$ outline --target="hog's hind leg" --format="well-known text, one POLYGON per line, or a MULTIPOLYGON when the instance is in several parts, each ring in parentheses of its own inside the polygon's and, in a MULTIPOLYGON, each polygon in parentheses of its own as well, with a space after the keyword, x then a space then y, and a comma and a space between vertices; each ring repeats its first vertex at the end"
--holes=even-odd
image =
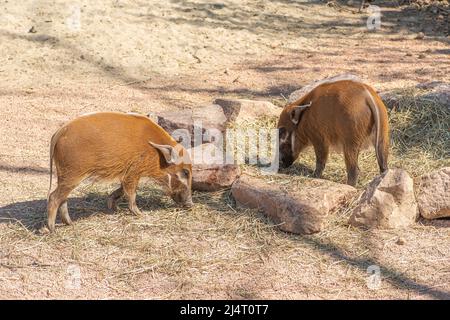
POLYGON ((67 200, 61 204, 59 210, 59 212, 62 222, 67 225, 72 225, 72 221, 69 214, 68 209, 68 205, 67 200))
POLYGON ((359 173, 358 160, 360 151, 360 147, 357 145, 352 145, 348 146, 344 146, 344 155, 347 172, 347 184, 353 186, 357 184, 359 173))
POLYGON ((107 204, 109 210, 112 211, 116 211, 118 210, 117 201, 119 201, 124 195, 124 189, 122 185, 121 187, 116 190, 108 197, 107 204))
POLYGON ((142 214, 136 203, 136 190, 139 183, 139 177, 127 177, 122 183, 123 188, 124 192, 128 198, 129 202, 129 209, 134 215, 141 216, 142 214))
POLYGON ((76 186, 76 184, 67 184, 63 182, 58 181, 58 185, 56 189, 51 193, 48 200, 47 211, 48 217, 47 226, 50 232, 55 232, 55 223, 58 210, 60 210, 61 216, 64 223, 71 222, 68 212, 67 207, 67 198, 70 193, 76 186))

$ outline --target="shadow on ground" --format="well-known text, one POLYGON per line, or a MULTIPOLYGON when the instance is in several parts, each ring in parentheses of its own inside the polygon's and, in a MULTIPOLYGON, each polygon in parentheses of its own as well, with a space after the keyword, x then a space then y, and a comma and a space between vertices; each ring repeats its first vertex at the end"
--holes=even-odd
POLYGON ((21 172, 26 173, 44 175, 49 175, 49 169, 40 167, 32 166, 13 166, 4 164, 0 164, 0 171, 8 172, 13 173, 17 173, 21 172))
MULTIPOLYGON (((0 208, 0 223, 10 223, 17 224, 32 232, 37 232, 47 221, 47 199, 40 199, 38 200, 33 200, 13 203, 0 208)), ((115 214, 107 209, 106 202, 107 194, 90 193, 83 197, 77 197, 73 198, 69 197, 68 202, 70 217, 75 224, 77 220, 82 220, 94 215, 115 214)), ((172 205, 169 199, 165 202, 166 198, 162 196, 162 191, 152 192, 152 195, 138 196, 137 201, 139 208, 146 211, 159 210, 172 205)), ((123 198, 119 205, 119 210, 128 213, 127 208, 127 201, 123 198)), ((57 223, 62 223, 58 214, 57 223)))
POLYGON ((330 240, 324 240, 322 241, 316 238, 304 237, 300 241, 306 242, 314 248, 338 261, 344 260, 346 263, 359 269, 363 272, 366 272, 370 266, 375 266, 380 268, 380 275, 383 281, 387 281, 397 288, 403 290, 413 291, 418 294, 426 295, 435 299, 443 299, 445 300, 450 299, 450 292, 438 289, 428 285, 422 284, 408 277, 402 272, 393 268, 380 264, 376 259, 370 258, 363 258, 361 259, 350 257, 330 240))
MULTIPOLYGON (((301 243, 305 243, 312 248, 330 257, 336 261, 344 261, 349 265, 357 268, 365 274, 370 266, 376 266, 380 268, 381 280, 388 282, 400 290, 415 292, 416 294, 425 295, 435 299, 450 299, 450 292, 445 291, 419 282, 406 276, 403 272, 394 268, 385 265, 379 262, 377 258, 377 252, 372 252, 370 258, 360 258, 352 256, 336 244, 331 237, 314 236, 299 236, 286 233, 292 240, 301 243)), ((229 192, 224 192, 219 198, 205 203, 214 211, 222 211, 227 215, 235 215, 236 213, 232 213, 226 209, 227 205, 237 207, 229 192)), ((375 234, 365 234, 362 240, 368 248, 376 248, 379 241, 375 234)), ((439 220, 424 223, 448 226, 450 219, 437 219, 439 220)), ((261 213, 260 219, 265 222, 271 224, 261 213)), ((239 212, 239 208, 235 208, 239 212)))

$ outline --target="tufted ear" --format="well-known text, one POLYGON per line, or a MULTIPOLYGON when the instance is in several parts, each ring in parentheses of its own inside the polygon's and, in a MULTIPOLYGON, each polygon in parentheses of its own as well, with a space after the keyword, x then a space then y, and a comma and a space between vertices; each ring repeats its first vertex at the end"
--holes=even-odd
POLYGON ((300 122, 301 116, 304 111, 311 106, 312 102, 309 103, 309 104, 297 106, 293 108, 292 109, 290 115, 291 121, 296 125, 300 122))
POLYGON ((165 159, 167 164, 174 164, 178 163, 179 158, 175 150, 175 148, 169 145, 164 145, 156 144, 150 141, 149 140, 149 144, 161 152, 165 159))

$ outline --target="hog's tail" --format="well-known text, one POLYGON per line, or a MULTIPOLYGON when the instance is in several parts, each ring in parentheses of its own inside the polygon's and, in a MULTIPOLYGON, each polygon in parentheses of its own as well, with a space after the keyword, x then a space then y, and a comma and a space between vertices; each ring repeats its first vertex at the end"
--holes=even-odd
POLYGON ((376 155, 380 170, 380 174, 381 173, 385 172, 388 168, 387 162, 389 150, 389 130, 388 119, 385 105, 376 93, 372 90, 366 90, 368 95, 368 105, 372 113, 374 119, 375 131, 376 136, 375 139, 375 147, 376 155))
POLYGON ((50 177, 49 188, 47 198, 48 201, 52 189, 53 171, 53 163, 55 148, 58 141, 63 132, 64 127, 62 128, 61 128, 52 136, 50 146, 50 152, 49 167, 50 177))

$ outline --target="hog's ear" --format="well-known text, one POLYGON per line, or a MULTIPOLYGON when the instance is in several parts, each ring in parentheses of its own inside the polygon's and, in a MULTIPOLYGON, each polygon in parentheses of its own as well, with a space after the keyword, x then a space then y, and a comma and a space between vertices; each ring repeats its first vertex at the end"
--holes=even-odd
POLYGON ((300 122, 301 118, 302 115, 305 110, 310 107, 312 103, 310 101, 310 103, 305 105, 301 105, 293 107, 290 113, 290 118, 294 125, 296 125, 300 122))
POLYGON ((149 144, 161 152, 165 159, 167 164, 176 164, 178 161, 178 156, 175 150, 175 148, 169 145, 164 145, 156 144, 150 141, 149 140, 149 144))

